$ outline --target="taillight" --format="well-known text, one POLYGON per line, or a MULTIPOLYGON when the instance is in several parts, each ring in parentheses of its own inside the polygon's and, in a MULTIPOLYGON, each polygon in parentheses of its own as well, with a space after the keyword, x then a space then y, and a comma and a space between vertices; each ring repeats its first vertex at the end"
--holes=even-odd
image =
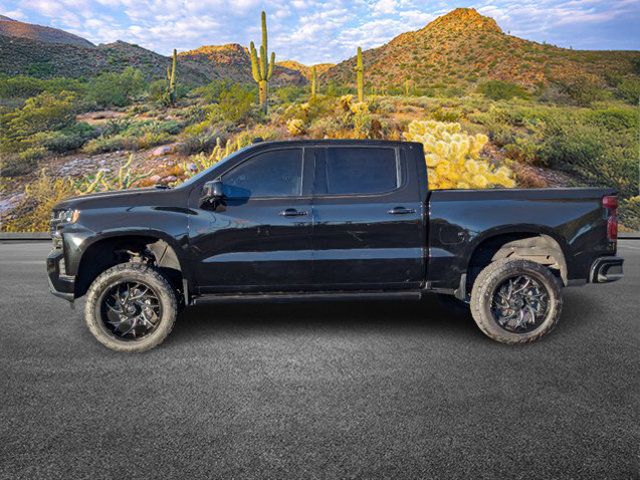
POLYGON ((618 231, 618 224, 617 213, 618 201, 617 196, 613 195, 608 196, 604 196, 602 199, 602 205, 607 211, 608 218, 607 219, 607 235, 608 241, 613 242, 617 241, 618 231))

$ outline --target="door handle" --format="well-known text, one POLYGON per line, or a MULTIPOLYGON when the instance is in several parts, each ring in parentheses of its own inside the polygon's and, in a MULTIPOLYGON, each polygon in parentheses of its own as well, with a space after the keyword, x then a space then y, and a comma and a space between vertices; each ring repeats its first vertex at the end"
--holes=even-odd
POLYGON ((412 208, 398 207, 394 207, 396 208, 391 209, 386 213, 391 214, 398 215, 405 214, 412 214, 416 213, 416 210, 412 208))
POLYGON ((297 210, 294 208, 288 208, 280 212, 281 217, 282 216, 288 217, 299 216, 304 216, 308 215, 308 212, 303 210, 297 210))

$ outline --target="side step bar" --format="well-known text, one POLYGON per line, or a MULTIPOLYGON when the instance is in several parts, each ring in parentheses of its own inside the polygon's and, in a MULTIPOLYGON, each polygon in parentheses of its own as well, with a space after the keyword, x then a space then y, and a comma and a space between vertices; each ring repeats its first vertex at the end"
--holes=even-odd
POLYGON ((220 303, 267 302, 271 303, 275 302, 286 303, 312 301, 369 301, 410 300, 417 301, 421 299, 422 295, 421 291, 411 291, 403 292, 399 291, 397 292, 321 292, 299 293, 282 293, 276 292, 252 294, 207 294, 197 297, 193 300, 193 304, 208 303, 220 303))

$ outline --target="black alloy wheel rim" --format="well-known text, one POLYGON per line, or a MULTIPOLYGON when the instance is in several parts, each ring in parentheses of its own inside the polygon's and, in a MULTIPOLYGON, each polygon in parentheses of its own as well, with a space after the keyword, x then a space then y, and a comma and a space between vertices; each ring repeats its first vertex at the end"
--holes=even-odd
POLYGON ((509 332, 521 334, 531 332, 538 328, 545 320, 549 311, 549 295, 545 286, 532 276, 522 274, 508 277, 495 289, 491 304, 491 312, 496 323, 503 329, 509 332))
POLYGON ((109 287, 103 297, 100 305, 102 324, 109 334, 119 340, 130 341, 136 341, 145 338, 157 329, 162 315, 162 308, 157 294, 149 285, 138 281, 122 281, 109 287))

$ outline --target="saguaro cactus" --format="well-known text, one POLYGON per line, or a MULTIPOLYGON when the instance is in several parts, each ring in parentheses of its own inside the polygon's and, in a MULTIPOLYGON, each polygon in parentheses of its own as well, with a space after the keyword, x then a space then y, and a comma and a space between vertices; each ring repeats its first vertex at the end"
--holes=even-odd
POLYGON ((357 52, 357 57, 355 70, 356 72, 357 87, 358 99, 359 103, 364 101, 364 70, 362 58, 362 51, 361 47, 358 47, 357 52))
POLYGON ((312 99, 316 97, 317 81, 317 70, 315 64, 312 68, 311 73, 311 97, 312 99))
POLYGON ((262 109, 266 114, 267 108, 267 103, 268 81, 271 79, 275 62, 275 52, 271 53, 270 61, 268 60, 267 37, 266 14, 263 10, 261 13, 262 43, 260 47, 260 54, 259 57, 253 41, 250 44, 250 53, 253 79, 258 84, 259 90, 259 101, 262 109))
POLYGON ((174 48, 173 52, 171 65, 167 67, 167 86, 166 93, 167 101, 171 106, 175 105, 177 95, 176 92, 176 86, 177 64, 177 52, 174 48))

